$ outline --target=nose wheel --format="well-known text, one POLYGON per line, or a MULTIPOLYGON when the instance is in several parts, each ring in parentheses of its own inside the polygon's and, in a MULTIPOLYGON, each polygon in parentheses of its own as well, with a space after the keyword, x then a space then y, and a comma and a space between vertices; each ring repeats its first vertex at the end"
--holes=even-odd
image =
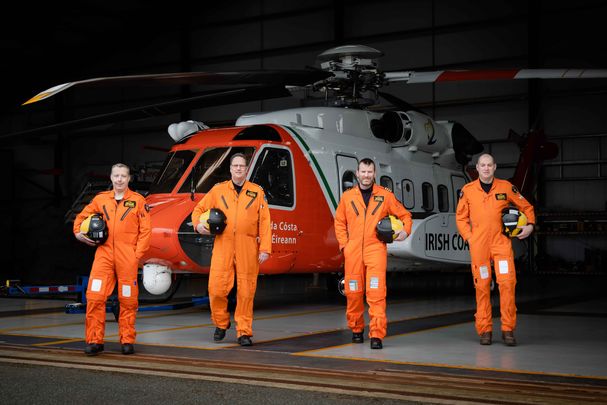
POLYGON ((339 293, 343 296, 345 296, 345 279, 342 275, 342 277, 339 277, 337 281, 337 289, 339 293))

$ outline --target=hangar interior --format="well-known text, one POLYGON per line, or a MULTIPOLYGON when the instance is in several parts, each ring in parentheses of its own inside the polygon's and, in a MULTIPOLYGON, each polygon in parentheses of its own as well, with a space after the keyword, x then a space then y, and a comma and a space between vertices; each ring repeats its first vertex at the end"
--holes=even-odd
MULTIPOLYGON (((607 69, 607 46, 602 39, 607 6, 604 1, 480 1, 310 0, 304 3, 269 0, 253 0, 161 9, 144 2, 73 2, 39 5, 34 13, 27 4, 17 4, 3 25, 0 46, 6 56, 0 63, 5 78, 0 125, 0 163, 6 176, 1 201, 3 279, 26 285, 54 285, 71 283, 89 271, 94 252, 72 238, 73 205, 88 190, 107 190, 110 165, 120 161, 131 166, 135 186, 144 193, 159 172, 173 143, 166 131, 169 124, 193 118, 212 127, 230 126, 245 113, 318 105, 323 99, 309 100, 301 91, 293 96, 201 108, 191 105, 157 108, 157 104, 204 94, 218 86, 103 86, 68 90, 53 98, 30 105, 20 105, 40 91, 62 83, 93 78, 158 73, 199 71, 222 72, 319 67, 317 56, 331 47, 357 43, 381 50, 380 71, 420 71, 514 68, 607 69), (102 117, 95 124, 84 120, 92 116, 102 117)), ((448 272, 393 272, 389 274, 390 337, 382 354, 351 345, 343 311, 343 300, 321 281, 330 276, 295 275, 261 276, 255 317, 260 330, 254 347, 245 354, 233 342, 220 345, 205 341, 212 330, 208 310, 186 309, 139 316, 138 323, 144 363, 166 355, 214 364, 236 364, 244 357, 262 382, 262 367, 296 366, 365 379, 381 364, 377 386, 353 392, 337 381, 328 390, 335 395, 374 396, 385 399, 437 402, 446 399, 421 388, 416 393, 399 391, 389 384, 420 384, 423 376, 437 373, 471 382, 479 377, 504 384, 488 394, 480 388, 468 397, 454 388, 450 399, 525 403, 525 395, 545 395, 542 401, 600 402, 607 385, 606 351, 591 348, 605 342, 607 305, 602 286, 607 275, 607 79, 576 80, 507 80, 412 84, 393 83, 381 89, 423 111, 434 120, 453 120, 462 124, 496 158, 498 178, 512 178, 520 158, 520 145, 531 131, 541 131, 559 148, 555 158, 534 163, 533 197, 539 227, 527 243, 514 246, 526 258, 518 263, 521 347, 480 349, 473 331, 474 290, 467 266, 448 272), (538 389, 545 386, 571 389, 571 398, 538 389), (524 395, 507 394, 514 387, 524 395)), ((76 297, 25 296, 1 298, 3 356, 22 345, 21 361, 37 356, 35 348, 47 348, 43 355, 52 363, 66 351, 73 368, 81 351, 84 316, 62 313, 66 302, 76 297)), ((188 276, 175 298, 206 294, 205 276, 188 276)), ((116 341, 111 312, 108 317, 109 342, 116 341)), ((387 99, 377 98, 382 109, 397 109, 387 99)), ((118 367, 111 357, 100 368, 118 367)), ((142 302, 156 302, 142 290, 142 302)), ((318 391, 322 383, 309 382, 318 391)))

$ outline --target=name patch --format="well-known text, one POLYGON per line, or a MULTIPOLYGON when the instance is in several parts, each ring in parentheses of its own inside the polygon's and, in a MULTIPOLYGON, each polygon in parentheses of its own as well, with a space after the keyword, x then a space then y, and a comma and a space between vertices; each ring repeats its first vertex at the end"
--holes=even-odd
POLYGON ((130 208, 135 208, 136 206, 136 202, 134 201, 133 201, 128 200, 124 201, 124 206, 130 208))
POLYGON ((257 196, 257 192, 251 191, 252 190, 247 190, 246 193, 246 195, 252 198, 255 198, 257 196))
POLYGON ((496 199, 497 200, 507 200, 507 195, 504 193, 498 193, 495 195, 496 199))
POLYGON ((384 196, 374 196, 374 201, 379 202, 383 202, 384 200, 384 196))

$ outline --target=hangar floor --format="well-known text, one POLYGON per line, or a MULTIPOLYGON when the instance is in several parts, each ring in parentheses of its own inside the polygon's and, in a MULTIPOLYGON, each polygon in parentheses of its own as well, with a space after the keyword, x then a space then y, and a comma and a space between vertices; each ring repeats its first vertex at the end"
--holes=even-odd
MULTIPOLYGON (((106 352, 93 358, 82 355, 84 314, 63 314, 64 300, 0 298, 0 362, 83 369, 255 385, 369 398, 436 403, 607 403, 607 322, 607 300, 598 289, 587 289, 594 281, 551 280, 540 287, 519 289, 517 300, 518 310, 517 347, 506 347, 497 332, 492 346, 480 346, 473 325, 474 299, 472 294, 413 295, 405 289, 390 293, 388 305, 389 330, 382 350, 371 350, 368 344, 352 344, 345 321, 343 300, 318 292, 307 293, 305 300, 290 293, 289 298, 260 293, 255 312, 253 347, 244 348, 237 345, 234 328, 229 330, 223 343, 214 343, 212 337, 214 329, 206 306, 166 311, 140 312, 137 322, 138 334, 135 356, 119 355, 116 323, 111 313, 107 316, 106 352)), ((494 331, 500 330, 498 316, 494 321, 494 331)))

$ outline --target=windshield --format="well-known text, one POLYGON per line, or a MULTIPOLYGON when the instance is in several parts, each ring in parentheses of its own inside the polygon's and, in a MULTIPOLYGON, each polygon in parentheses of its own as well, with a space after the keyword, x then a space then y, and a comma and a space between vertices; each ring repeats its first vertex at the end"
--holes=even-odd
POLYGON ((169 153, 163 165, 156 178, 150 187, 150 193, 170 193, 178 182, 189 165, 197 152, 197 150, 183 150, 169 153))
POLYGON ((194 179, 195 193, 206 193, 217 183, 231 179, 230 170, 230 164, 229 160, 232 155, 236 153, 243 153, 249 163, 255 148, 251 147, 215 147, 206 149, 190 173, 187 179, 180 188, 179 193, 188 193, 191 191, 192 179, 194 179))

